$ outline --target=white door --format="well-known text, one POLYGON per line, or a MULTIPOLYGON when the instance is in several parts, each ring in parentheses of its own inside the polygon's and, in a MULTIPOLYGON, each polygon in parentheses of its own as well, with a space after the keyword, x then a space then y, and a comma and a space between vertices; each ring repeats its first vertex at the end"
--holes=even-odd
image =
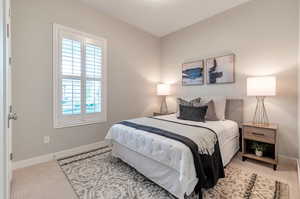
POLYGON ((7 164, 6 168, 7 174, 7 193, 9 199, 10 193, 10 187, 12 180, 12 121, 17 119, 16 115, 13 111, 12 101, 11 96, 11 84, 12 80, 11 75, 11 64, 12 60, 11 55, 11 17, 10 4, 10 0, 5 0, 5 17, 6 29, 5 54, 6 65, 5 69, 6 79, 5 81, 6 85, 6 93, 5 91, 6 99, 6 111, 7 115, 6 120, 6 156, 7 164))
POLYGON ((10 186, 12 177, 11 160, 10 161, 11 154, 11 126, 9 117, 12 118, 16 118, 15 114, 9 114, 9 108, 11 104, 11 68, 10 63, 11 49, 10 38, 11 40, 10 29, 10 5, 9 0, 0 0, 0 128, 0 142, 1 140, 0 149, 0 199, 9 199, 10 195, 10 186))
POLYGON ((7 167, 6 160, 6 135, 6 125, 5 120, 6 116, 5 109, 6 111, 5 100, 5 70, 4 72, 5 64, 5 48, 4 41, 6 36, 5 35, 5 31, 4 26, 5 28, 4 15, 4 0, 0 0, 0 128, 0 161, 0 198, 6 198, 7 194, 6 193, 6 185, 7 180, 5 176, 6 176, 6 165, 7 167))

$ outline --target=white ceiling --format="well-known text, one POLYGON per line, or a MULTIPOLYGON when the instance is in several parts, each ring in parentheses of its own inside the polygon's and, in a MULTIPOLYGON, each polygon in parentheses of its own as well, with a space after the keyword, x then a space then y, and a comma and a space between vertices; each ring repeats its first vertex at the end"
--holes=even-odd
POLYGON ((161 37, 193 24, 217 14, 248 1, 250 0, 80 0, 94 7, 100 11, 126 22, 155 35, 161 37))

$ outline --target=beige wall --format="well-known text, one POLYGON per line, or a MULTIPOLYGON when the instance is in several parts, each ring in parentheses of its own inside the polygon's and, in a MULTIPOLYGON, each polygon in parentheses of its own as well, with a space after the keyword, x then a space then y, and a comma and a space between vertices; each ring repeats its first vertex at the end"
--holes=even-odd
POLYGON ((251 120, 256 103, 255 99, 246 97, 246 77, 253 75, 276 75, 278 80, 278 95, 273 98, 268 98, 266 102, 270 120, 280 124, 280 154, 296 157, 298 152, 297 123, 297 79, 298 31, 298 0, 254 0, 248 3, 164 37, 160 40, 125 23, 102 14, 78 1, 66 0, 12 0, 13 22, 12 20, 13 52, 13 104, 20 118, 14 123, 13 134, 13 149, 16 161, 37 156, 103 140, 110 125, 119 120, 150 114, 154 110, 158 110, 158 100, 155 94, 155 83, 161 79, 166 82, 174 83, 174 96, 168 99, 170 109, 175 109, 175 95, 209 95, 232 96, 245 98, 245 120, 251 120), (107 38, 109 54, 108 69, 108 122, 94 125, 59 129, 53 129, 52 112, 52 22, 54 22, 86 32, 107 38), (185 87, 181 88, 181 63, 211 56, 225 54, 233 51, 236 55, 236 84, 185 87), (47 145, 43 144, 43 138, 46 134, 51 136, 51 143, 47 145))
POLYGON ((103 15, 79 1, 69 0, 12 0, 13 73, 13 105, 19 116, 18 121, 14 122, 13 133, 13 149, 15 156, 15 161, 66 149, 103 140, 110 125, 115 122, 124 119, 149 114, 158 107, 158 101, 155 95, 155 84, 160 78, 160 42, 158 38, 152 36, 116 19, 103 15), (58 129, 53 129, 52 109, 52 25, 53 21, 88 33, 107 38, 108 44, 108 122, 99 124, 77 127, 58 129), (46 134, 52 137, 49 145, 43 144, 43 138, 46 134))
MULTIPOLYGON (((276 75, 278 87, 276 97, 267 98, 266 104, 270 121, 279 124, 279 154, 298 157, 297 108, 297 64, 298 42, 298 0, 254 0, 248 3, 232 9, 224 13, 198 23, 162 38, 161 57, 161 72, 162 80, 166 82, 174 83, 174 95, 193 95, 232 96, 245 98, 245 110, 244 117, 246 122, 252 119, 256 101, 255 99, 246 97, 246 77, 260 75, 276 75), (236 84, 181 87, 181 64, 186 61, 191 61, 215 55, 221 55, 233 51, 236 55, 236 84)), ((168 102, 171 109, 175 110, 175 102, 174 97, 169 97, 168 102)))

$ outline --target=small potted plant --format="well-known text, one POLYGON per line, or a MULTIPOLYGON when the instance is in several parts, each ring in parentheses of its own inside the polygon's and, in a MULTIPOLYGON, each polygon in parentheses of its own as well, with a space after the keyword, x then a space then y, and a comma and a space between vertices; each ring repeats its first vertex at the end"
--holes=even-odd
POLYGON ((255 152, 256 156, 261 157, 263 156, 263 152, 266 150, 267 146, 266 144, 255 142, 254 141, 251 148, 255 150, 255 152))

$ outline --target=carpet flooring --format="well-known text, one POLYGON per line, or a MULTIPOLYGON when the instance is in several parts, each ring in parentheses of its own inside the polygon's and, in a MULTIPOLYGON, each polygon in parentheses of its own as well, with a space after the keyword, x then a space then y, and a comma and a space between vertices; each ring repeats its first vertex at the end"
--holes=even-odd
MULTIPOLYGON (((112 157, 110 148, 104 147, 99 149, 58 160, 58 163, 72 186, 79 199, 125 199, 129 198, 136 199, 175 199, 175 197, 154 183, 149 180, 134 169, 119 159, 112 157)), ((213 188, 203 192, 204 199, 222 198, 249 199, 289 199, 288 185, 276 180, 265 177, 256 173, 244 171, 240 168, 229 166, 225 169, 226 177, 219 180, 218 184, 213 188)), ((187 199, 194 199, 198 197, 193 194, 187 199)))
MULTIPOLYGON (((12 186, 11 199, 60 199, 79 199, 69 182, 64 173, 55 160, 24 168, 18 169, 13 172, 13 181, 12 186)), ((300 197, 297 170, 297 165, 295 161, 290 159, 279 157, 278 171, 273 171, 272 166, 252 160, 242 161, 240 155, 237 154, 227 167, 237 168, 248 173, 255 173, 267 177, 267 178, 279 181, 289 185, 289 195, 290 199, 299 199, 300 197)))

